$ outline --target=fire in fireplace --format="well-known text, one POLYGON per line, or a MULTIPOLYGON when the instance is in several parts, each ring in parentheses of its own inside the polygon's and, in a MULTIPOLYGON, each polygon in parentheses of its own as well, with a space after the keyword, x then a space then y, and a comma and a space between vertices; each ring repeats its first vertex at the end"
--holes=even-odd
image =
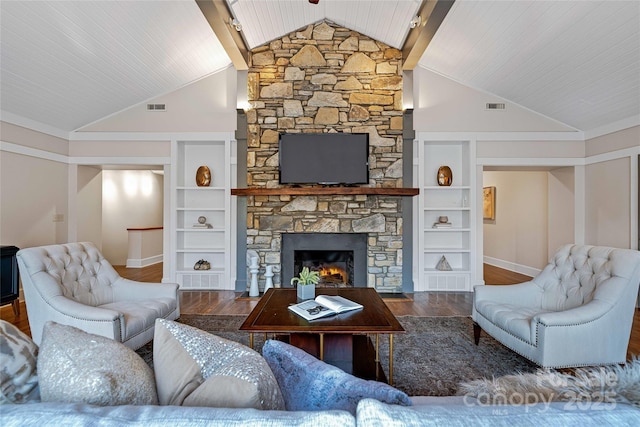
POLYGON ((320 276, 319 287, 353 287, 353 276, 354 260, 353 251, 348 250, 344 251, 332 250, 296 250, 294 253, 294 275, 298 275, 302 268, 307 267, 311 270, 320 272, 320 276))

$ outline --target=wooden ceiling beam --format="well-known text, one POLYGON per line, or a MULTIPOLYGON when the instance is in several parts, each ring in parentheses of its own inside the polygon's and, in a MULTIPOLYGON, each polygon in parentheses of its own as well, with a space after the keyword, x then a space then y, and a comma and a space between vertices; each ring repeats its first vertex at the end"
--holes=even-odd
POLYGON ((240 33, 230 26, 230 21, 233 17, 224 0, 196 0, 199 7, 235 67, 237 71, 248 70, 248 64, 249 60, 248 49, 240 33))
POLYGON ((415 68, 435 34, 456 0, 423 0, 417 14, 421 17, 421 23, 410 31, 402 48, 403 60, 403 70, 407 71, 415 68))

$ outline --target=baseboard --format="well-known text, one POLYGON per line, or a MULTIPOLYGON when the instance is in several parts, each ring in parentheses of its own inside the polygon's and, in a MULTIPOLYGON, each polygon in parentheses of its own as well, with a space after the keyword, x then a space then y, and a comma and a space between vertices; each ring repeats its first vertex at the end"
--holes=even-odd
POLYGON ((142 268, 151 265, 163 262, 163 254, 158 255, 142 259, 127 259, 126 264, 126 268, 142 268))
POLYGON ((490 257, 484 255, 483 262, 487 264, 532 277, 537 276, 542 270, 535 268, 511 262, 490 257))

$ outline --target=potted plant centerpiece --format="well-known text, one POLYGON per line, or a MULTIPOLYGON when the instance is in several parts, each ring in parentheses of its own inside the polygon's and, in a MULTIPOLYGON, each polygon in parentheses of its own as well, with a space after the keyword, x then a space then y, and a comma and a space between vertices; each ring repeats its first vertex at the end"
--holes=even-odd
POLYGON ((296 284, 297 290, 297 297, 302 300, 315 299, 315 286, 319 281, 320 277, 320 273, 317 271, 312 271, 307 267, 303 267, 303 268, 298 277, 291 278, 291 285, 296 284))

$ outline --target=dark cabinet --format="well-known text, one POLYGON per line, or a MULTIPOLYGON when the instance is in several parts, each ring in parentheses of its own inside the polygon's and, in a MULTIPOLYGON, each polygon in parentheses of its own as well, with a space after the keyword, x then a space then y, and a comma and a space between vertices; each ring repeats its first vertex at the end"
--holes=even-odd
POLYGON ((19 316, 19 274, 16 254, 19 249, 15 246, 0 246, 0 277, 1 281, 0 294, 0 305, 12 303, 14 314, 19 316))

